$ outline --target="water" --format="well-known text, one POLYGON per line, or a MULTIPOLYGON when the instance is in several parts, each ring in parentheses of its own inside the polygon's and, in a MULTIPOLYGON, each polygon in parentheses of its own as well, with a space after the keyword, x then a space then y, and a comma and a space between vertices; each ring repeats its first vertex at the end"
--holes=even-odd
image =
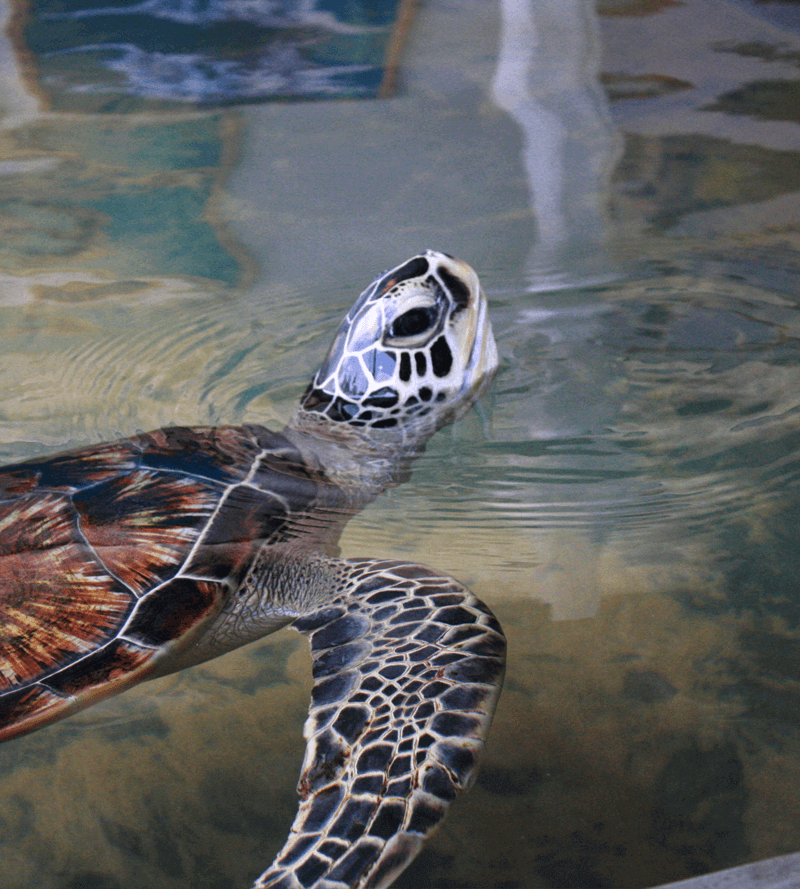
MULTIPOLYGON (((346 555, 406 556, 457 574, 494 608, 510 637, 507 681, 479 782, 397 885, 408 887, 642 887, 800 849, 800 588, 798 578, 800 387, 800 134, 797 97, 800 21, 794 4, 691 0, 680 5, 642 0, 524 4, 432 1, 419 10, 403 56, 401 89, 391 100, 262 104, 199 112, 116 102, 116 114, 88 114, 105 100, 79 97, 68 111, 46 114, 23 89, 9 43, 2 64, 0 298, 0 456, 7 461, 172 423, 262 422, 276 427, 286 420, 342 314, 373 274, 428 246, 461 255, 477 267, 489 296, 503 365, 492 391, 472 415, 434 438, 410 481, 351 522, 342 541, 346 555)), ((310 666, 300 639, 283 633, 216 661, 142 688, 0 749, 1 887, 244 887, 269 863, 292 819, 310 666)))

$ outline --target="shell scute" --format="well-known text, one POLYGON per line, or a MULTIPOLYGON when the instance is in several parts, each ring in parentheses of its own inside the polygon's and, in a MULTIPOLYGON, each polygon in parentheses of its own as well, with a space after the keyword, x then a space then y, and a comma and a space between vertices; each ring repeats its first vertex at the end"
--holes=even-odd
POLYGON ((0 501, 0 556, 52 548, 65 545, 78 540, 76 515, 68 497, 60 494, 46 492, 42 494, 27 495, 14 499, 0 501))
POLYGON ((221 583, 184 577, 177 577, 150 593, 139 602, 123 632, 126 638, 150 647, 159 647, 172 640, 182 637, 207 616, 215 612, 222 603, 226 591, 221 583))
POLYGON ((77 695, 86 695, 95 690, 123 680, 139 669, 145 666, 153 657, 153 651, 122 639, 114 639, 108 644, 47 678, 45 685, 61 697, 73 697, 77 695))
POLYGON ((219 427, 198 429, 186 427, 168 427, 132 437, 131 443, 141 449, 140 465, 144 468, 188 475, 215 480, 226 485, 242 481, 247 475, 254 461, 262 449, 261 445, 248 427, 219 427))
POLYGON ((303 464, 282 458, 278 459, 270 453, 260 463, 253 474, 251 484, 271 497, 279 499, 285 507, 286 511, 296 513, 306 509, 315 502, 320 492, 320 484, 325 482, 320 474, 315 473, 303 464))
POLYGON ((38 489, 69 493, 95 484, 99 482, 133 470, 138 463, 140 452, 131 442, 123 441, 73 451, 42 459, 31 460, 20 464, 0 469, 0 499, 20 496, 38 489))
MULTIPOLYGON (((169 429, 0 469, 0 737, 16 736, 142 679, 176 647, 189 645, 218 613, 231 586, 208 579, 183 577, 187 559, 210 528, 225 501, 251 472, 263 446, 251 428, 169 429)), ((253 553, 254 540, 237 539, 234 543, 206 548, 206 559, 218 558, 221 578, 239 569, 253 553)), ((256 536, 271 533, 286 513, 254 488, 250 512, 256 515, 256 536)), ((242 512, 231 508, 241 499, 234 492, 228 512, 228 541, 234 537, 232 523, 242 512)), ((252 533, 252 521, 239 531, 252 533)))
POLYGON ((210 578, 223 579, 229 576, 238 579, 249 564, 256 550, 266 542, 272 542, 281 537, 286 524, 288 511, 282 502, 266 493, 244 485, 231 488, 205 533, 201 543, 193 553, 186 566, 186 573, 210 578))
POLYGON ((0 739, 28 731, 139 681, 198 638, 214 619, 263 544, 291 537, 316 507, 324 474, 307 468, 299 451, 283 436, 256 426, 207 429, 170 428, 103 445, 0 469, 0 739))
POLYGON ((27 496, 20 500, 0 502, 0 690, 34 681, 102 644, 114 635, 133 607, 134 598, 90 553, 78 533, 74 508, 65 496, 47 494, 41 497, 27 496))
POLYGON ((2 705, 0 709, 0 740, 6 740, 49 721, 52 714, 64 710, 69 703, 48 689, 38 685, 31 685, 9 692, 2 697, 2 705))
POLYGON ((124 476, 118 476, 75 494, 73 500, 80 519, 81 531, 107 568, 138 596, 177 573, 197 537, 213 513, 225 488, 204 479, 138 469, 124 476))

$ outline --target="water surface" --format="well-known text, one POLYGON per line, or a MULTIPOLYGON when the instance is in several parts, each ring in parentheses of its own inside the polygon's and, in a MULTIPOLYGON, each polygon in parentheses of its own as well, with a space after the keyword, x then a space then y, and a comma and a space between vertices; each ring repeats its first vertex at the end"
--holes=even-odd
MULTIPOLYGON (((342 543, 346 555, 392 555, 421 561, 459 576, 498 613, 510 640, 507 680, 481 776, 398 887, 644 887, 800 849, 800 588, 797 567, 800 519, 800 130, 797 103, 800 25, 794 4, 700 0, 503 3, 431 1, 419 9, 405 49, 400 87, 393 98, 98 113, 48 112, 25 89, 10 41, 2 65, 0 305, 0 456, 7 461, 172 423, 285 423, 344 311, 375 273, 428 246, 460 255, 477 267, 488 293, 503 364, 492 391, 472 415, 434 438, 409 483, 379 500, 349 525, 342 543)), ((0 749, 3 887, 244 887, 269 863, 291 822, 310 676, 302 640, 287 632, 175 677, 159 681, 0 749)))

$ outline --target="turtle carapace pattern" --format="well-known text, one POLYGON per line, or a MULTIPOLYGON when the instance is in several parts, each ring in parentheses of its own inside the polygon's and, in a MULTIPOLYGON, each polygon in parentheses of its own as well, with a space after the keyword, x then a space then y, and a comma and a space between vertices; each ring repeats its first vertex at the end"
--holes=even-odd
POLYGON ((260 889, 335 889, 388 886, 414 856, 459 791, 471 785, 502 682, 506 641, 489 609, 453 578, 409 562, 338 558, 337 541, 347 520, 382 491, 406 478, 409 465, 436 429, 462 415, 488 385, 497 367, 497 354, 478 277, 468 264, 429 250, 375 279, 348 313, 289 425, 279 434, 256 425, 203 428, 173 427, 0 468, 0 741, 29 732, 149 678, 191 666, 290 625, 310 639, 315 684, 305 729, 307 748, 299 784, 299 810, 285 846, 255 884, 260 889))

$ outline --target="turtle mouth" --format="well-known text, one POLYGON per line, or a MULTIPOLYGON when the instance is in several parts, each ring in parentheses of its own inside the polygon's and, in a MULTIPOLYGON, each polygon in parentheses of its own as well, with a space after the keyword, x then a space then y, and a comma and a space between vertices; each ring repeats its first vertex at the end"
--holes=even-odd
POLYGON ((478 297, 477 316, 475 322, 476 334, 466 372, 467 379, 487 379, 487 384, 492 380, 498 368, 499 360, 496 344, 491 324, 488 315, 488 301, 481 290, 478 297))
POLYGON ((450 412, 445 422, 450 422, 462 416, 488 388, 495 376, 499 363, 497 348, 490 320, 487 300, 482 290, 478 288, 474 313, 471 323, 472 345, 462 373, 462 384, 450 400, 450 412))

